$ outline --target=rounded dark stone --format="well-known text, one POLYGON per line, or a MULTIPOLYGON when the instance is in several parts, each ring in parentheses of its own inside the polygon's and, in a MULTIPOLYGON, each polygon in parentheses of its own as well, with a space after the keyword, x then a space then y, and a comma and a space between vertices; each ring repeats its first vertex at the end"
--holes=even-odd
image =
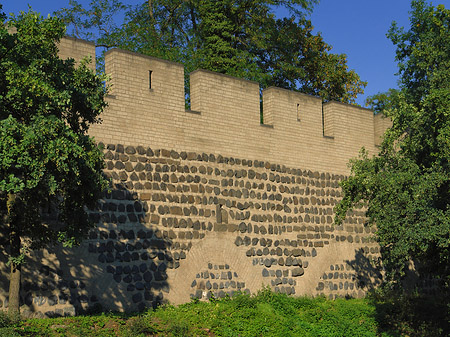
POLYGON ((304 269, 300 267, 299 267, 292 269, 292 272, 291 270, 292 277, 296 277, 301 276, 304 274, 304 269))
POLYGON ((137 293, 133 295, 132 298, 133 303, 137 303, 142 301, 142 295, 141 293, 137 293))
POLYGON ((140 155, 144 155, 146 154, 146 150, 145 148, 141 146, 137 146, 136 149, 137 153, 140 155))
POLYGON ((141 172, 145 170, 145 165, 140 162, 139 162, 135 165, 134 170, 137 172, 141 172))
POLYGON ((125 251, 126 245, 124 243, 120 242, 116 242, 114 245, 115 250, 119 252, 121 252, 125 251))
POLYGON ((147 282, 151 282, 153 278, 153 276, 151 272, 150 271, 146 271, 143 275, 145 281, 147 282))
POLYGON ((136 153, 136 149, 132 146, 127 146, 125 149, 125 153, 130 154, 134 154, 136 153))

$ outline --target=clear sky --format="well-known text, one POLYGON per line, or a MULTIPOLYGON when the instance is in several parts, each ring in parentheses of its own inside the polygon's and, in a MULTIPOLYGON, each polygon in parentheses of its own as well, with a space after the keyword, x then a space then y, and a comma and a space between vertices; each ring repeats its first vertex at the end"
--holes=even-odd
MULTIPOLYGON (((326 42, 333 46, 333 53, 343 53, 347 55, 349 67, 357 72, 363 80, 368 82, 364 95, 360 95, 357 102, 363 106, 366 96, 375 94, 397 86, 395 54, 395 49, 391 42, 385 36, 391 24, 394 19, 401 26, 408 27, 410 4, 410 0, 320 0, 310 17, 316 32, 321 32, 326 42)), ((44 15, 50 14, 59 8, 66 7, 70 0, 0 0, 6 13, 16 13, 21 10, 27 10, 29 4, 37 11, 44 15)), ((450 0, 431 0, 432 5, 444 4, 446 8, 450 8, 450 0)), ((123 0, 124 3, 133 4, 143 2, 143 0, 123 0)), ((89 0, 78 0, 81 4, 89 3, 89 0)), ((282 16, 284 12, 278 11, 277 15, 282 16)))

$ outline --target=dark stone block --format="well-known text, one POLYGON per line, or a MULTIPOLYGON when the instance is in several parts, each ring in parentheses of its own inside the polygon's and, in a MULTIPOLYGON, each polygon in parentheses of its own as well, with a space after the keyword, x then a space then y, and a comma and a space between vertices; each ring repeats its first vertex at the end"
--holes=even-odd
POLYGON ((119 153, 124 153, 124 146, 121 144, 117 144, 116 148, 116 152, 119 153))
POLYGON ((292 266, 293 264, 293 258, 290 256, 288 256, 285 261, 285 265, 288 266, 292 266))
POLYGON ((296 277, 301 276, 304 274, 304 269, 300 267, 296 267, 298 268, 293 268, 291 272, 292 276, 292 277, 296 277))
POLYGON ((136 149, 132 146, 127 146, 125 149, 125 153, 130 154, 134 154, 136 153, 136 149))
POLYGON ((143 275, 145 281, 147 282, 151 282, 153 278, 153 276, 151 272, 150 271, 146 271, 143 275))
POLYGON ((141 172, 145 170, 146 170, 146 165, 142 164, 144 163, 139 162, 135 165, 134 170, 137 172, 141 172))

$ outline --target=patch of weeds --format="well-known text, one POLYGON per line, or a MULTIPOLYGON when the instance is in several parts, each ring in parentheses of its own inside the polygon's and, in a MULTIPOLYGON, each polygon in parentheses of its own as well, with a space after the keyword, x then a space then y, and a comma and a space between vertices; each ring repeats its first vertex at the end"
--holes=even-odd
POLYGON ((175 337, 184 337, 189 336, 189 327, 187 323, 183 322, 173 322, 168 328, 168 332, 170 336, 175 337))
POLYGON ((10 327, 17 324, 19 321, 20 323, 20 315, 18 314, 14 316, 9 315, 8 313, 4 311, 0 311, 0 328, 10 327))
POLYGON ((247 294, 241 293, 232 298, 232 299, 231 303, 233 307, 237 309, 246 308, 256 308, 256 298, 247 294))
POLYGON ((149 320, 144 317, 140 316, 136 317, 129 318, 126 324, 126 330, 130 337, 146 336, 149 334, 156 334, 159 332, 157 328, 153 327, 150 323, 149 320))
POLYGON ((0 336, 3 337, 19 337, 21 336, 18 332, 17 333, 13 327, 1 327, 0 330, 0 336))

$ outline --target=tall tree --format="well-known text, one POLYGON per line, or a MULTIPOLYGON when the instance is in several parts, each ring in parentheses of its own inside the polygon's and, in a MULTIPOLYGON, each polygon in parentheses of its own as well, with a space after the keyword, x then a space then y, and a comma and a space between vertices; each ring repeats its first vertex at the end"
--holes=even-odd
POLYGON ((383 263, 393 284, 399 285, 411 261, 415 262, 415 270, 422 274, 430 274, 441 280, 448 291, 450 280, 450 11, 442 5, 434 7, 423 0, 411 1, 410 26, 407 31, 393 23, 388 35, 397 48, 396 58, 399 63, 400 87, 399 91, 392 91, 386 96, 378 95, 376 103, 385 115, 392 119, 393 126, 386 132, 378 157, 369 158, 365 153, 357 160, 352 161, 352 174, 342 185, 344 196, 342 201, 337 207, 337 220, 341 221, 348 210, 362 202, 367 204, 367 215, 372 223, 376 223, 378 239, 382 249, 383 263))
POLYGON ((311 11, 317 0, 247 0, 243 1, 227 0, 159 0, 147 1, 135 7, 126 6, 116 0, 92 1, 89 9, 85 9, 75 1, 70 1, 70 7, 56 12, 71 29, 71 33, 78 37, 92 39, 100 46, 107 48, 116 47, 183 63, 188 73, 196 69, 201 68, 244 78, 259 82, 263 88, 273 85, 320 96, 327 101, 332 100, 353 103, 366 85, 353 70, 348 69, 346 55, 330 54, 331 46, 325 43, 320 34, 315 35, 310 21, 305 18, 305 13, 311 11), (283 7, 291 13, 289 18, 277 19, 274 14, 275 7, 283 7), (126 13, 124 21, 120 26, 114 26, 114 20, 109 19, 122 10, 126 13))
POLYGON ((61 20, 54 18, 44 19, 39 15, 31 11, 11 18, 9 22, 0 24, 0 225, 9 242, 7 251, 10 267, 9 314, 19 313, 19 299, 21 267, 27 253, 60 242, 69 247, 78 243, 91 225, 85 207, 94 208, 107 183, 102 175, 103 161, 101 152, 93 140, 85 134, 90 124, 98 121, 98 116, 105 106, 104 97, 106 93, 102 77, 95 75, 87 66, 87 60, 76 66, 73 59, 59 60, 57 43, 65 33, 65 27, 61 20))

